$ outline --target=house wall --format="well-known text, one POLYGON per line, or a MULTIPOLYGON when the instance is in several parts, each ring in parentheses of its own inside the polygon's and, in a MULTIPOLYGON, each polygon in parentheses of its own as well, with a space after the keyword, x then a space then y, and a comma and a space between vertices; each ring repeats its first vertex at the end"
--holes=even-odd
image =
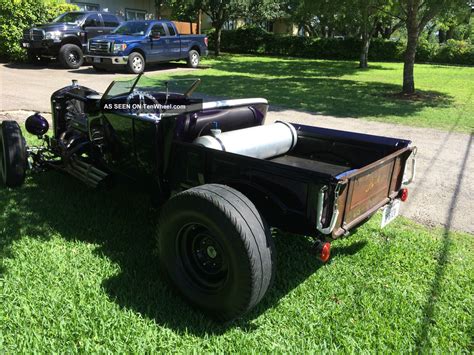
POLYGON ((273 22, 273 33, 278 34, 284 34, 297 35, 298 33, 298 27, 284 19, 278 19, 273 22))
MULTIPOLYGON (((285 19, 278 19, 273 22, 272 32, 276 34, 285 34, 298 35, 298 27, 285 19)), ((202 30, 208 30, 212 28, 212 22, 207 14, 203 14, 202 21, 202 30)), ((225 27, 231 27, 232 29, 236 29, 241 27, 245 25, 244 19, 238 19, 232 21, 223 28, 228 29, 225 27)))
POLYGON ((120 15, 125 18, 127 8, 130 11, 135 10, 139 10, 140 14, 144 11, 148 14, 147 18, 155 17, 155 9, 154 0, 83 0, 66 0, 70 3, 76 4, 80 6, 87 6, 92 7, 99 6, 99 11, 105 11, 107 10, 112 13, 120 15))

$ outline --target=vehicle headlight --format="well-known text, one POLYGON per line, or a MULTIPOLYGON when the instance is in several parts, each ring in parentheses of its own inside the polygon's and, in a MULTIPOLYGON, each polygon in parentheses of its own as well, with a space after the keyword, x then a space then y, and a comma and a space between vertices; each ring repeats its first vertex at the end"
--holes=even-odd
POLYGON ((114 44, 113 51, 114 53, 115 51, 115 53, 124 51, 127 47, 127 44, 114 44))
POLYGON ((52 31, 50 32, 46 32, 45 35, 45 39, 50 40, 52 40, 57 41, 61 39, 62 35, 63 34, 59 31, 52 31))

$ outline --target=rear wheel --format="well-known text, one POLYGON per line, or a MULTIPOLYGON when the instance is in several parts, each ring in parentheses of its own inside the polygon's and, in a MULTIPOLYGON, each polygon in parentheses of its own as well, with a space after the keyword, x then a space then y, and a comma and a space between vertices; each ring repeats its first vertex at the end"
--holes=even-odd
POLYGON ((76 45, 72 44, 64 44, 60 49, 58 58, 61 64, 64 68, 71 69, 78 69, 83 65, 84 61, 83 53, 80 47, 76 45))
POLYGON ((239 192, 227 186, 211 184, 193 188, 177 195, 166 203, 161 214, 159 229, 159 241, 160 260, 165 271, 178 290, 192 303, 220 320, 226 321, 239 317, 259 303, 272 283, 275 272, 275 248, 269 228, 251 201, 239 192))
POLYGON ((140 74, 144 72, 145 68, 145 60, 143 56, 139 53, 138 52, 134 52, 129 56, 128 60, 127 67, 128 72, 134 74, 140 74))
POLYGON ((192 68, 196 68, 199 66, 200 60, 200 56, 198 51, 194 50, 190 50, 188 54, 187 63, 188 67, 192 68))
POLYGON ((11 121, 3 121, 0 125, 0 178, 3 184, 12 188, 21 186, 24 182, 25 178, 27 163, 26 143, 24 139, 18 123, 11 121))

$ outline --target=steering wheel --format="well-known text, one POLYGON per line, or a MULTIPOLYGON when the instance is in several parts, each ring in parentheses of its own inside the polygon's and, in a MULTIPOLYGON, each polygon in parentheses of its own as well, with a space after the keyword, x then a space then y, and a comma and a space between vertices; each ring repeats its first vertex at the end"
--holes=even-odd
POLYGON ((140 91, 133 91, 127 98, 126 104, 129 109, 129 113, 133 115, 139 116, 143 114, 156 114, 157 109, 159 111, 159 115, 161 115, 161 108, 159 108, 160 104, 156 98, 151 94, 146 92, 140 91), (133 101, 138 98, 138 103, 133 101), (152 108, 148 108, 149 105, 152 108))

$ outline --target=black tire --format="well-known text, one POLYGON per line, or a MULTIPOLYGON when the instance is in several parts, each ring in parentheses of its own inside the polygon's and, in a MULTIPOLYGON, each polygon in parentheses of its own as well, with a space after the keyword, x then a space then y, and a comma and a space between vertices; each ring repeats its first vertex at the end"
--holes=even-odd
POLYGON ((187 65, 190 68, 196 68, 199 66, 200 60, 200 55, 198 51, 194 50, 191 50, 188 52, 187 65))
POLYGON ((79 46, 72 44, 64 44, 60 49, 58 57, 59 61, 64 68, 71 69, 77 69, 82 66, 84 62, 84 58, 82 50, 79 46))
POLYGON ((238 191, 223 185, 210 184, 190 189, 175 196, 166 203, 161 214, 159 226, 158 241, 161 265, 170 280, 189 301, 221 321, 228 321, 241 316, 260 302, 273 282, 275 271, 275 248, 269 227, 251 201, 238 191))
POLYGON ((95 65, 93 65, 93 69, 98 72, 106 72, 107 70, 106 68, 101 66, 95 65))
POLYGON ((137 52, 132 52, 134 53, 131 53, 128 59, 127 66, 127 71, 132 74, 140 74, 144 72, 145 70, 146 63, 144 58, 141 54, 137 52))
POLYGON ((14 121, 3 121, 0 125, 0 178, 3 184, 12 188, 21 186, 24 183, 27 165, 27 160, 26 143, 18 123, 14 121))

